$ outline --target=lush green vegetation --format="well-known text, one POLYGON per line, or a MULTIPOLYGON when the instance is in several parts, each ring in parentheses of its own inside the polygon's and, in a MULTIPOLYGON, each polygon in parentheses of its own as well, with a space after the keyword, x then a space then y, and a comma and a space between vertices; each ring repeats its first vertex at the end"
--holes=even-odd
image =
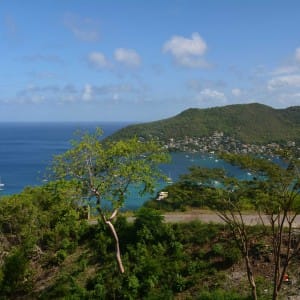
POLYGON ((126 272, 121 274, 112 252, 114 242, 107 227, 101 222, 93 226, 87 226, 86 221, 82 220, 76 204, 76 199, 70 200, 69 186, 61 182, 38 188, 29 188, 19 195, 2 198, 0 202, 1 249, 0 298, 5 299, 170 299, 176 298, 197 299, 248 299, 247 289, 243 289, 243 282, 236 283, 231 280, 228 271, 232 266, 239 265, 240 254, 235 244, 224 230, 224 226, 195 222, 184 224, 167 224, 163 222, 163 217, 155 211, 143 208, 136 212, 136 219, 134 223, 128 223, 124 217, 119 217, 115 225, 118 231, 126 272))
POLYGON ((73 180, 78 186, 82 186, 85 198, 93 201, 98 212, 103 222, 110 230, 111 234, 115 241, 115 248, 116 258, 121 273, 125 272, 122 260, 118 235, 113 222, 120 210, 124 206, 126 198, 129 196, 130 191, 129 186, 135 186, 139 190, 139 194, 152 193, 158 180, 166 178, 157 166, 161 163, 167 162, 169 157, 162 147, 157 142, 149 141, 141 143, 136 137, 129 140, 113 142, 105 145, 101 142, 102 131, 99 127, 94 134, 80 133, 78 139, 72 142, 72 148, 62 154, 55 157, 52 168, 55 178, 73 180))
POLYGON ((235 105, 205 109, 189 109, 172 118, 154 122, 129 126, 112 135, 110 138, 118 140, 135 136, 142 137, 146 139, 153 138, 158 138, 162 141, 167 141, 171 138, 182 139, 186 136, 193 137, 200 137, 211 136, 214 131, 222 131, 226 135, 246 143, 253 143, 264 144, 272 142, 300 141, 300 106, 283 109, 274 109, 264 105, 253 103, 255 104, 235 105))
POLYGON ((146 192, 152 189, 155 179, 161 177, 155 166, 166 157, 157 143, 150 142, 144 144, 135 139, 102 145, 98 141, 99 131, 93 135, 82 135, 78 142, 73 142, 73 148, 55 159, 53 170, 56 179, 41 187, 27 188, 20 194, 2 197, 0 203, 0 299, 251 299, 278 299, 284 283, 282 279, 287 270, 296 278, 300 259, 300 238, 292 232, 296 216, 300 214, 300 191, 299 160, 292 160, 290 151, 284 152, 289 163, 285 169, 268 160, 255 157, 226 154, 223 158, 252 172, 253 178, 248 181, 240 181, 227 175, 224 170, 192 167, 189 173, 181 176, 179 182, 168 187, 168 197, 162 201, 152 200, 136 212, 134 221, 129 222, 123 214, 116 216, 125 201, 128 184, 142 182, 146 192), (167 224, 159 210, 184 210, 191 207, 210 208, 220 215, 226 224, 203 224, 198 222, 167 224), (269 226, 248 226, 243 219, 243 212, 250 209, 268 215, 269 226), (92 223, 86 220, 85 206, 92 196, 96 203, 99 219, 92 223), (105 209, 102 205, 104 199, 112 203, 111 207, 105 209))
POLYGON ((278 299, 282 286, 284 277, 292 261, 300 252, 300 241, 293 243, 293 239, 300 240, 294 234, 295 220, 300 214, 300 186, 299 159, 295 159, 290 148, 282 153, 287 161, 286 167, 282 167, 268 159, 247 155, 223 154, 222 158, 251 172, 252 178, 246 181, 238 180, 227 175, 224 169, 208 169, 197 166, 191 168, 189 174, 182 175, 178 183, 166 189, 168 193, 168 197, 159 201, 155 200, 149 201, 145 206, 162 210, 184 210, 190 207, 205 208, 210 208, 215 211, 227 225, 243 256, 252 292, 252 299, 258 299, 256 279, 254 273, 254 266, 249 255, 251 248, 251 241, 256 237, 252 236, 245 220, 244 214, 246 210, 250 210, 259 216, 264 228, 255 235, 269 237, 271 246, 272 259, 273 289, 272 300, 278 299))

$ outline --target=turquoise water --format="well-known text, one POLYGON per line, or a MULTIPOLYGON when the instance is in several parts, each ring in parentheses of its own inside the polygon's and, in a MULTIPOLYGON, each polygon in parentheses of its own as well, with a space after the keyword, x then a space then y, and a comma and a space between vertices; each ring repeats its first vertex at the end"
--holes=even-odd
MULTIPOLYGON (((70 145, 69 141, 74 137, 73 134, 77 129, 93 132, 96 127, 101 127, 104 131, 104 137, 129 124, 127 123, 102 123, 97 123, 0 123, 0 172, 1 182, 5 184, 1 194, 12 194, 21 192, 27 186, 35 186, 43 184, 44 175, 48 166, 50 165, 53 155, 59 154, 69 149, 70 145)), ((172 163, 161 166, 162 171, 174 181, 178 180, 179 176, 187 172, 190 166, 195 165, 211 168, 215 167, 224 169, 231 175, 241 179, 246 179, 250 175, 244 171, 212 156, 198 154, 182 153, 172 153, 172 163)), ((136 208, 142 205, 149 197, 141 197, 132 189, 132 193, 126 204, 128 208, 136 208)), ((157 190, 161 188, 159 185, 157 190)))

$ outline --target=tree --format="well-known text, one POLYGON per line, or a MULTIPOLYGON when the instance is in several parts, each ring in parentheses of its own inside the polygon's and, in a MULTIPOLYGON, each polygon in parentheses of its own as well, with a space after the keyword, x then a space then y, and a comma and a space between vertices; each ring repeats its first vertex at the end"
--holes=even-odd
POLYGON ((284 151, 280 153, 282 158, 286 160, 286 166, 281 166, 269 160, 247 156, 227 155, 225 156, 229 161, 249 170, 253 175, 253 179, 249 187, 255 200, 254 203, 256 211, 261 215, 267 216, 267 223, 262 224, 271 228, 272 251, 274 268, 273 279, 273 293, 272 300, 278 299, 278 298, 286 272, 291 261, 300 252, 300 240, 293 236, 293 231, 296 218, 300 213, 300 185, 299 160, 295 159, 295 154, 290 151, 284 151))
POLYGON ((248 281, 251 288, 252 299, 257 299, 257 293, 254 273, 250 257, 251 239, 251 235, 249 229, 246 225, 242 211, 243 211, 247 202, 247 196, 249 185, 249 183, 240 181, 235 178, 227 176, 224 170, 220 169, 213 169, 197 167, 192 167, 189 174, 182 176, 181 179, 187 181, 194 186, 206 193, 210 193, 210 200, 205 204, 217 212, 219 216, 227 225, 241 253, 245 263, 248 281))
POLYGON ((299 252, 300 248, 299 241, 293 235, 294 225, 296 217, 300 214, 300 180, 298 168, 294 160, 289 160, 287 168, 282 168, 272 163, 266 168, 264 174, 265 180, 256 182, 258 192, 257 201, 257 211, 268 216, 268 224, 271 228, 272 250, 274 267, 273 282, 273 300, 277 299, 283 283, 284 277, 287 272, 288 267, 291 261, 299 252))
POLYGON ((94 134, 83 133, 79 134, 79 139, 72 141, 72 148, 63 154, 56 156, 53 162, 53 171, 57 178, 73 179, 81 184, 86 196, 91 200, 95 200, 97 210, 100 215, 102 220, 108 227, 115 241, 116 253, 116 259, 121 273, 125 272, 120 253, 119 239, 113 223, 119 211, 124 205, 133 187, 138 190, 141 195, 149 192, 153 192, 157 181, 166 178, 159 170, 159 164, 168 161, 168 156, 160 145, 153 141, 145 142, 140 142, 136 137, 125 141, 110 142, 104 143, 99 140, 102 134, 102 129, 97 129, 94 134), (105 207, 108 202, 110 204, 109 208, 105 207))

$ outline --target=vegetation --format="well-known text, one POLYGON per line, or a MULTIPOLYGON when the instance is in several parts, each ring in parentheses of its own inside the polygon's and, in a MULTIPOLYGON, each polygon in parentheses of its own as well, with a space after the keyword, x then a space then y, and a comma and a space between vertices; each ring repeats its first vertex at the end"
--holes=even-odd
POLYGON ((131 138, 135 136, 147 139, 157 138, 161 141, 166 142, 172 138, 177 139, 183 139, 187 136, 192 137, 203 137, 210 136, 216 131, 222 131, 226 135, 246 143, 266 144, 272 142, 300 141, 300 106, 283 109, 275 109, 261 104, 253 103, 254 104, 236 105, 231 105, 223 107, 218 107, 206 109, 189 109, 172 118, 154 122, 134 125, 129 126, 112 135, 109 139, 117 140, 131 138))
MULTIPOLYGON (((250 156, 231 154, 223 154, 222 158, 245 169, 252 173, 252 179, 247 181, 240 181, 227 175, 224 170, 216 169, 207 169, 199 167, 192 167, 189 174, 183 175, 180 180, 175 186, 168 188, 168 198, 161 201, 151 201, 145 204, 149 207, 163 209, 185 209, 189 207, 208 207, 216 211, 221 218, 226 223, 244 258, 249 283, 251 287, 253 299, 257 299, 256 281, 250 257, 252 242, 260 236, 269 236, 271 247, 273 271, 273 293, 272 298, 277 300, 290 262, 300 253, 300 239, 294 231, 296 217, 300 215, 300 184, 299 161, 288 156, 287 167, 284 168, 266 159, 250 156), (256 236, 251 236, 251 230, 246 225, 243 212, 249 208, 259 215, 263 226, 260 232, 256 232, 256 236), (182 190, 179 197, 175 194, 178 190, 182 190), (264 220, 262 215, 267 216, 264 220)), ((289 150, 286 154, 291 154, 289 150)))
MULTIPOLYGON (((249 157, 240 157, 228 154, 224 157, 229 157, 232 162, 239 162, 239 164, 251 171, 255 176, 252 182, 248 183, 247 188, 251 190, 255 201, 254 205, 257 212, 262 213, 268 216, 268 224, 271 229, 272 252, 274 261, 273 284, 273 295, 272 299, 277 299, 282 286, 285 275, 290 262, 294 256, 299 254, 300 248, 299 241, 294 241, 293 229, 296 217, 300 214, 300 181, 299 164, 298 160, 290 157, 286 168, 281 167, 264 159, 260 159, 249 157), (285 243, 284 245, 284 237, 286 237, 285 243)), ((242 232, 244 229, 241 211, 237 207, 235 202, 230 199, 222 202, 226 208, 218 206, 216 208, 224 218, 228 224, 233 224, 234 228, 238 229, 238 233, 242 232), (242 219, 237 222, 232 212, 238 212, 242 219), (230 211, 230 217, 228 217, 228 211, 230 211)))
POLYGON ((101 222, 94 226, 87 226, 86 222, 79 218, 80 214, 65 197, 68 189, 63 182, 38 188, 28 189, 19 195, 0 199, 1 212, 8 211, 1 220, 1 246, 6 249, 1 250, 0 299, 7 299, 172 299, 176 298, 199 299, 249 299, 243 287, 231 282, 228 270, 239 263, 240 256, 238 250, 221 225, 204 224, 197 222, 182 224, 166 224, 159 213, 150 209, 143 208, 136 212, 136 220, 129 224, 124 217, 119 217, 115 224, 119 236, 125 269, 129 271, 121 275, 115 257, 110 253, 115 244, 108 228, 101 222), (16 216, 8 208, 16 205, 36 212, 32 217, 11 219, 9 217, 16 216), (9 222, 13 223, 14 229, 4 231, 5 227, 9 228, 9 222), (47 209, 43 209, 45 202, 52 203, 47 209), (32 220, 36 220, 36 226, 32 228, 32 220))
POLYGON ((292 160, 290 151, 283 152, 288 164, 283 168, 269 160, 256 157, 226 154, 223 158, 250 171, 254 175, 250 181, 240 181, 228 176, 224 170, 192 167, 190 173, 182 175, 178 183, 167 187, 168 197, 160 201, 152 200, 135 212, 135 218, 131 222, 119 211, 128 195, 130 184, 138 184, 142 192, 151 190, 156 179, 162 177, 156 165, 167 158, 157 144, 152 142, 141 143, 135 138, 130 140, 105 144, 99 142, 100 130, 93 135, 82 134, 70 150, 55 158, 53 170, 56 179, 41 187, 28 188, 18 195, 2 197, 0 203, 0 299, 204 299, 278 299, 281 295, 288 296, 295 290, 282 290, 285 275, 287 271, 296 278, 300 259, 300 237, 293 232, 294 221, 300 212, 300 189, 299 160, 292 160), (178 223, 165 223, 162 210, 185 210, 191 207, 211 208, 224 220, 224 224, 204 224, 200 222, 178 223), (244 211, 250 209, 261 215, 262 226, 248 226, 244 220, 244 211), (98 222, 87 222, 84 210, 86 201, 96 203, 98 222))
POLYGON ((69 179, 73 179, 75 183, 82 186, 83 196, 87 197, 91 201, 96 199, 96 208, 104 224, 108 226, 115 241, 116 249, 116 257, 121 274, 125 272, 124 267, 122 262, 118 235, 115 229, 113 222, 119 211, 124 205, 126 199, 130 192, 129 188, 133 185, 140 190, 141 195, 145 193, 153 192, 157 181, 164 178, 159 169, 157 164, 169 161, 167 155, 157 143, 153 142, 147 142, 141 143, 135 138, 126 141, 113 142, 104 146, 100 139, 103 130, 99 129, 93 135, 89 134, 81 134, 79 139, 72 142, 72 148, 63 154, 55 157, 53 167, 53 172, 57 178, 69 179), (105 205, 105 201, 109 203, 109 208, 105 205))
POLYGON ((61 182, 49 183, 47 186, 39 188, 27 188, 21 194, 7 197, 2 197, 0 203, 0 299, 15 299, 31 292, 34 287, 34 282, 42 267, 50 269, 60 264, 67 256, 77 248, 80 239, 87 227, 86 221, 80 219, 80 212, 78 209, 78 199, 75 185, 62 181, 61 182))

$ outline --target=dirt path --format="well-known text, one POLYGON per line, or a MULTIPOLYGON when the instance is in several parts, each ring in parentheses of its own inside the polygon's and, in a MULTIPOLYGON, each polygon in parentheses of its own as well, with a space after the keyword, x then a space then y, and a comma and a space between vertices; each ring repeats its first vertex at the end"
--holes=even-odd
MULTIPOLYGON (((208 211, 203 211, 198 211, 176 212, 168 213, 164 214, 165 220, 167 222, 173 223, 180 222, 189 222, 195 220, 201 221, 207 223, 211 222, 214 223, 224 223, 224 222, 216 213, 208 211)), ((269 223, 268 216, 264 215, 260 218, 258 214, 252 213, 246 213, 242 215, 246 225, 256 225, 264 223, 267 224, 269 223)), ((297 217, 294 222, 294 226, 292 227, 300 227, 300 216, 297 216, 297 217)))
MULTIPOLYGON (((214 212, 205 210, 190 210, 192 211, 180 212, 172 212, 163 214, 165 222, 170 223, 178 223, 196 221, 194 220, 201 221, 207 223, 219 223, 221 224, 225 222, 214 212)), ((255 225, 262 224, 262 222, 258 215, 254 213, 244 213, 243 216, 244 220, 247 225, 255 225)), ((297 216, 294 222, 294 227, 300 228, 300 216, 297 216)), ((265 224, 268 224, 268 216, 264 215, 263 214, 262 219, 265 224)), ((135 217, 126 217, 129 222, 134 222, 135 217)), ((98 220, 89 220, 89 224, 96 224, 98 220)))

